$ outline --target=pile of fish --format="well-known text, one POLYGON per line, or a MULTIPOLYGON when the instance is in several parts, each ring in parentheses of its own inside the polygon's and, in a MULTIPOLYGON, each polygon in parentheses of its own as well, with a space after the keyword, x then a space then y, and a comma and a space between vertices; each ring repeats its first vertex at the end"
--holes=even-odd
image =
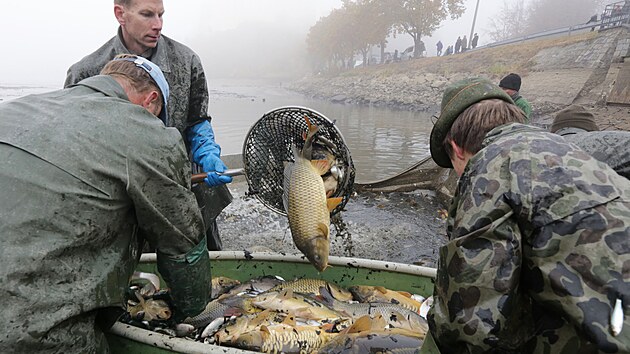
POLYGON ((362 353, 373 352, 392 353, 413 352, 421 347, 428 328, 425 318, 430 303, 420 296, 376 286, 352 286, 346 289, 324 280, 306 278, 288 281, 272 276, 265 276, 242 283, 236 280, 220 277, 212 279, 212 292, 214 296, 203 312, 178 324, 172 320, 168 301, 162 291, 152 291, 150 286, 133 285, 130 292, 135 299, 130 297, 127 303, 127 312, 121 321, 168 335, 182 337, 211 344, 267 353, 362 353))
POLYGON ((335 158, 331 150, 335 147, 324 138, 316 136, 319 128, 306 117, 308 131, 304 137, 304 146, 300 152, 294 144, 293 149, 294 162, 285 163, 283 187, 283 200, 284 208, 287 214, 289 225, 294 243, 299 250, 305 255, 318 271, 324 271, 328 265, 328 258, 330 242, 330 212, 336 208, 342 201, 342 197, 331 198, 330 196, 337 190, 342 171, 337 167, 335 158))

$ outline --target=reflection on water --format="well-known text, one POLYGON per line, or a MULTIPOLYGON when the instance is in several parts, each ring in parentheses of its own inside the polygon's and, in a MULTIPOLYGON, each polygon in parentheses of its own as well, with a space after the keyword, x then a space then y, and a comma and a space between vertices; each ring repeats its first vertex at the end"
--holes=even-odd
POLYGON ((213 117, 213 125, 218 143, 222 146, 222 154, 241 153, 242 145, 250 127, 268 111, 284 106, 303 106, 317 111, 335 122, 348 145, 357 171, 356 182, 372 181, 394 175, 429 155, 428 140, 432 125, 429 112, 412 112, 373 107, 340 104, 311 99, 286 90, 277 85, 254 83, 221 82, 211 80, 209 84, 211 89, 210 96, 210 113, 213 117))

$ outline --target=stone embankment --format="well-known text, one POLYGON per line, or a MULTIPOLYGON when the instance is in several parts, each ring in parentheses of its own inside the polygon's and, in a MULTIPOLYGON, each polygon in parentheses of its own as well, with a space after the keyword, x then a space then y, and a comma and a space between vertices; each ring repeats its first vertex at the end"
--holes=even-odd
POLYGON ((535 40, 492 48, 483 48, 451 56, 422 58, 409 61, 354 69, 334 74, 321 74, 305 78, 293 84, 291 88, 304 94, 346 104, 365 104, 420 111, 438 110, 444 88, 449 84, 466 77, 483 76, 497 83, 503 75, 512 72, 519 73, 523 79, 521 94, 531 102, 534 110, 534 122, 546 123, 552 113, 574 102, 593 107, 604 104, 616 77, 615 63, 621 62, 629 53, 630 32, 624 28, 599 32, 574 33, 570 36, 535 40))

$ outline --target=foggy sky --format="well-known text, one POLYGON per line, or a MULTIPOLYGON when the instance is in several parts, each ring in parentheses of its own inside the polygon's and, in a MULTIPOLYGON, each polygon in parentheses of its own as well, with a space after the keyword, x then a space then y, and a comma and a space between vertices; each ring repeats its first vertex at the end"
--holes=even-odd
MULTIPOLYGON (((321 17, 328 15, 332 9, 341 7, 341 0, 164 0, 165 9, 163 34, 188 45, 201 56, 208 77, 264 76, 276 67, 284 68, 288 74, 301 69, 304 41, 307 31, 321 17)), ((113 0, 19 1, 0 0, 0 26, 2 55, 0 61, 0 85, 38 85, 62 87, 68 66, 95 50, 114 35, 118 26, 113 13, 113 0)), ((447 20, 433 36, 423 38, 429 55, 435 55, 435 44, 439 38, 445 47, 455 41, 458 35, 469 35, 475 6, 477 0, 465 0, 466 12, 460 19, 453 21, 447 20)), ((489 40, 484 34, 489 26, 488 18, 495 15, 503 0, 481 0, 475 30, 480 36, 480 46, 489 40)), ((413 43, 410 36, 402 34, 388 44, 387 51, 402 50, 413 43)))

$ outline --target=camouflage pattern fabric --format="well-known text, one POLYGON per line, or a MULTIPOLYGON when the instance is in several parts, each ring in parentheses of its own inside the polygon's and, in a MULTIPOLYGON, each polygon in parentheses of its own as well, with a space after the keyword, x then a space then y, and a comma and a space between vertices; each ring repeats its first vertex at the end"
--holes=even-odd
POLYGON ((567 143, 559 136, 527 125, 511 124, 495 128, 486 137, 483 149, 471 158, 461 178, 449 214, 447 230, 450 241, 441 248, 434 294, 435 303, 428 316, 431 331, 442 353, 581 353, 630 352, 630 184, 610 168, 573 145, 567 143), (625 315, 622 333, 612 337, 609 324, 611 312, 617 298, 622 299, 625 315))
POLYGON ((575 128, 565 128, 557 131, 556 133, 562 136, 567 141, 577 145, 598 160, 607 164, 615 170, 619 174, 630 180, 630 132, 624 131, 595 131, 587 132, 581 129, 575 128))
MULTIPOLYGON (((122 307, 129 279, 137 264, 140 252, 138 236, 141 232, 161 255, 175 257, 187 253, 203 240, 203 222, 190 187, 190 166, 181 136, 177 130, 165 127, 161 121, 142 107, 129 102, 123 88, 110 76, 95 76, 71 88, 38 95, 31 95, 0 104, 0 191, 0 258, 2 262, 0 269, 0 316, 4 321, 0 343, 0 353, 92 353, 105 351, 107 347, 103 334, 95 325, 96 312, 107 307, 122 307)), ((209 282, 189 276, 188 281, 201 284, 209 282)))
MULTIPOLYGON (((170 87, 170 96, 168 102, 169 125, 178 129, 182 135, 188 127, 210 118, 208 114, 208 104, 209 94, 205 74, 199 57, 188 47, 161 34, 153 54, 149 59, 161 68, 170 87)), ((98 49, 71 66, 68 70, 64 88, 74 84, 88 77, 98 75, 105 64, 119 54, 131 53, 123 44, 121 31, 119 27, 118 34, 98 49)))

